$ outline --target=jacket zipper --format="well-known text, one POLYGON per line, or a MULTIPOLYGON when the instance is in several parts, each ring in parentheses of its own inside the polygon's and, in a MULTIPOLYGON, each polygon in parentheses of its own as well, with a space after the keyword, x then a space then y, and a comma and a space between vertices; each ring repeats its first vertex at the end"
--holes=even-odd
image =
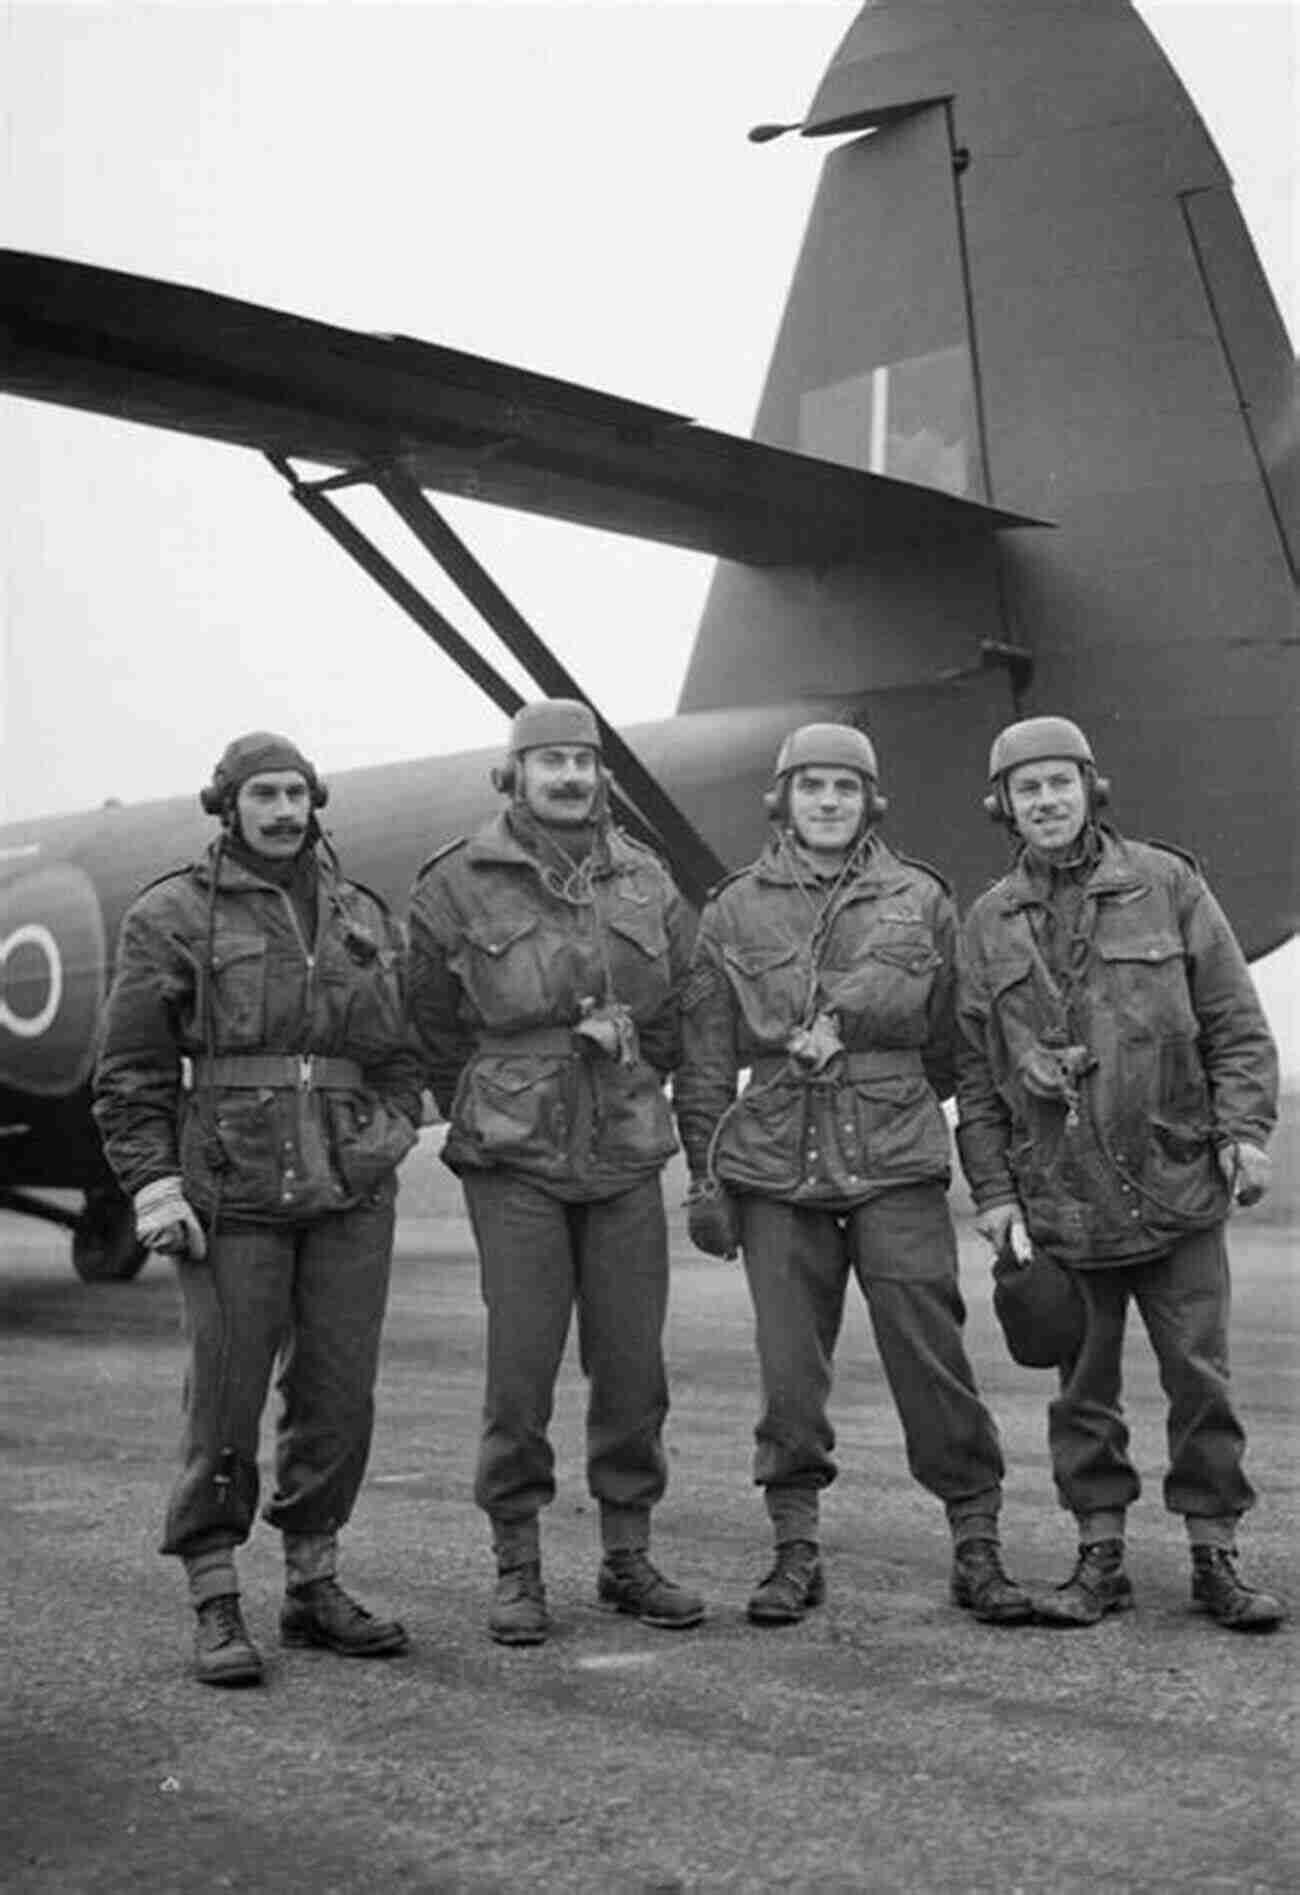
MULTIPOLYGON (((292 900, 284 889, 276 888, 288 911, 292 928, 304 959, 307 975, 304 1000, 304 1023, 306 1034, 309 1039, 314 1012, 314 983, 316 964, 315 946, 319 943, 322 919, 319 911, 317 919, 317 942, 309 947, 292 900)), ((306 1085, 306 1069, 304 1065, 303 1084, 306 1085)))

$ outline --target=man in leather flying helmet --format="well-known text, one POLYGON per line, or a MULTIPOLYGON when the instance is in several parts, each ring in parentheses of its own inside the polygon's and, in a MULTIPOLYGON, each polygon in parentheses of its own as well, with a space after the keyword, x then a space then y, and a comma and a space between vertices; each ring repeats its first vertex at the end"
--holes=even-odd
POLYGON ((183 1561, 196 1614, 194 1672, 206 1685, 256 1685, 264 1666, 242 1618, 234 1552, 251 1532, 259 1492, 258 1429, 276 1359, 283 1405, 276 1429, 275 1488, 264 1515, 283 1535, 286 1581, 280 1640, 357 1657, 385 1657, 406 1649, 403 1627, 372 1616, 337 1584, 338 1535, 351 1514, 370 1450, 379 1344, 391 1264, 397 1165, 414 1143, 421 1112, 420 1068, 406 1029, 404 950, 401 932, 378 896, 343 876, 316 819, 327 789, 296 745, 272 732, 252 732, 229 743, 200 799, 221 828, 202 859, 151 884, 124 917, 95 1080, 95 1114, 108 1160, 133 1202, 140 1239, 175 1259, 189 1343, 181 1469, 168 1505, 162 1551, 183 1561))

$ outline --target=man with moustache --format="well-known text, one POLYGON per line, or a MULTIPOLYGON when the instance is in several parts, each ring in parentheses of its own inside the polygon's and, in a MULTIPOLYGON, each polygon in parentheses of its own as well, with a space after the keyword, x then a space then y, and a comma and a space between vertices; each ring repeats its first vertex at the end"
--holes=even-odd
POLYGON ((1229 1276, 1223 1228, 1231 1206, 1261 1199, 1270 1180, 1266 1144, 1276 1118, 1277 1056, 1244 959, 1227 921, 1191 858, 1174 849, 1127 840, 1098 820, 1107 792, 1084 732, 1067 718, 1043 715, 1004 728, 991 747, 988 810, 1019 846, 1013 869, 973 904, 964 929, 959 1004, 959 1150, 978 1210, 977 1225, 994 1249, 1027 1264, 1035 1248, 1067 1269, 1080 1294, 1081 1332, 1063 1351, 1058 1395, 1049 1408, 1049 1437, 1057 1495, 1078 1524, 1078 1560, 1069 1580, 1035 1602, 1044 1621, 1085 1627, 1134 1604, 1124 1561, 1126 1512, 1140 1493, 1121 1407, 1121 1365, 1127 1303, 1136 1302, 1153 1346, 1169 1408, 1165 1507, 1183 1517, 1191 1553, 1193 1602, 1230 1630, 1270 1630, 1285 1616, 1281 1600, 1245 1585, 1237 1570, 1236 1525, 1255 1497, 1242 1469, 1245 1435, 1231 1401, 1228 1372, 1229 1276))
POLYGON ((474 1497, 489 1519, 498 1577, 487 1629, 503 1645, 540 1645, 551 1626, 541 1567, 539 1514, 556 1492, 549 1433, 555 1383, 575 1305, 582 1366, 588 1378, 587 1479, 598 1506, 602 1552, 596 1588, 601 1601, 652 1626, 675 1630, 699 1624, 705 1610, 699 1596, 665 1578, 648 1558, 651 1515, 667 1480, 662 1434, 668 1401, 662 1346, 668 1283, 667 1239, 660 1173, 676 1144, 662 1084, 679 1057, 678 990, 690 950, 692 919, 662 863, 610 823, 598 724, 586 703, 559 699, 526 703, 513 720, 505 762, 493 780, 509 800, 503 812, 471 838, 447 845, 420 871, 411 898, 411 1006, 435 1099, 450 1123, 443 1158, 461 1179, 479 1253, 487 1326, 486 1391, 474 1497))
POLYGON ((396 1166, 414 1143, 421 1110, 420 1068, 406 1031, 403 938, 379 897, 343 877, 316 820, 327 790, 297 746, 275 733, 253 732, 229 743, 200 799, 221 830, 204 858, 146 888, 125 914, 95 1080, 95 1114, 109 1162, 133 1201, 140 1239, 176 1260, 189 1346, 181 1472, 169 1499, 162 1551, 183 1561, 196 1614, 194 1672, 205 1685, 256 1685, 264 1668, 241 1615, 234 1549, 249 1537, 259 1496, 258 1428, 276 1358, 283 1406, 276 1428, 276 1487, 263 1516, 282 1533, 287 1591, 280 1619, 280 1642, 365 1658, 399 1654, 408 1643, 401 1625, 373 1617, 337 1584, 338 1533, 350 1516, 369 1454, 379 1345, 392 1257, 396 1166))
POLYGON ((704 911, 684 1005, 682 1065, 674 1088, 678 1120, 691 1172, 689 1227, 697 1248, 722 1257, 742 1251, 754 1312, 764 1408, 756 1429, 755 1482, 763 1488, 776 1558, 748 1601, 748 1617, 760 1627, 793 1624, 825 1596, 819 1546, 820 1494, 837 1476, 827 1405, 849 1274, 861 1285, 916 1479, 944 1503, 954 1545, 950 1598, 983 1622, 1018 1625, 1032 1617, 1030 1601, 1001 1568, 998 1523, 1003 1465, 996 1429, 977 1392, 964 1349, 955 1239, 946 1202, 950 1143, 939 1101, 951 1090, 955 917, 946 885, 931 870, 889 849, 876 828, 884 810, 874 746, 854 727, 828 722, 796 729, 781 747, 767 801, 774 832, 760 859, 722 884, 704 911), (751 1079, 737 1099, 737 1076, 746 1067, 751 1079))

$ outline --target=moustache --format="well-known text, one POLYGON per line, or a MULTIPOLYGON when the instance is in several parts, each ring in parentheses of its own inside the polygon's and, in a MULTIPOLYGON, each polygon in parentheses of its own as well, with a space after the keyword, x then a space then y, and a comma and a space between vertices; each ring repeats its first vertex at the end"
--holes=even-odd
POLYGON ((283 837, 287 838, 305 835, 307 825, 294 823, 273 823, 264 827, 262 833, 269 837, 283 837))
POLYGON ((547 795, 550 800, 562 802, 582 802, 587 800, 594 794, 593 790, 579 786, 572 788, 556 787, 548 790, 547 795))

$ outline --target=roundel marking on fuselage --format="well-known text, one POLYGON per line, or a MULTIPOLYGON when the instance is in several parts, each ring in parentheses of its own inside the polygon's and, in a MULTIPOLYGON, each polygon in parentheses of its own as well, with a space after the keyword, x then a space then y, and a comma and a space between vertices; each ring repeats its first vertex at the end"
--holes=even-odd
POLYGON ((56 863, 0 876, 0 1084, 37 1096, 61 1096, 77 1090, 89 1075, 94 1056, 96 1032, 106 986, 106 937, 100 904, 89 874, 70 863, 56 863))
MULTIPOLYGON (((40 1037, 57 1017, 63 994, 63 969, 57 942, 48 928, 38 923, 24 923, 8 934, 0 935, 0 1027, 24 1039, 40 1037), (7 976, 11 959, 16 959, 21 949, 28 946, 36 948, 45 963, 45 1000, 35 1013, 20 1012, 11 1007, 7 998, 7 976)), ((30 983, 18 975, 14 984, 21 990, 30 983)))

